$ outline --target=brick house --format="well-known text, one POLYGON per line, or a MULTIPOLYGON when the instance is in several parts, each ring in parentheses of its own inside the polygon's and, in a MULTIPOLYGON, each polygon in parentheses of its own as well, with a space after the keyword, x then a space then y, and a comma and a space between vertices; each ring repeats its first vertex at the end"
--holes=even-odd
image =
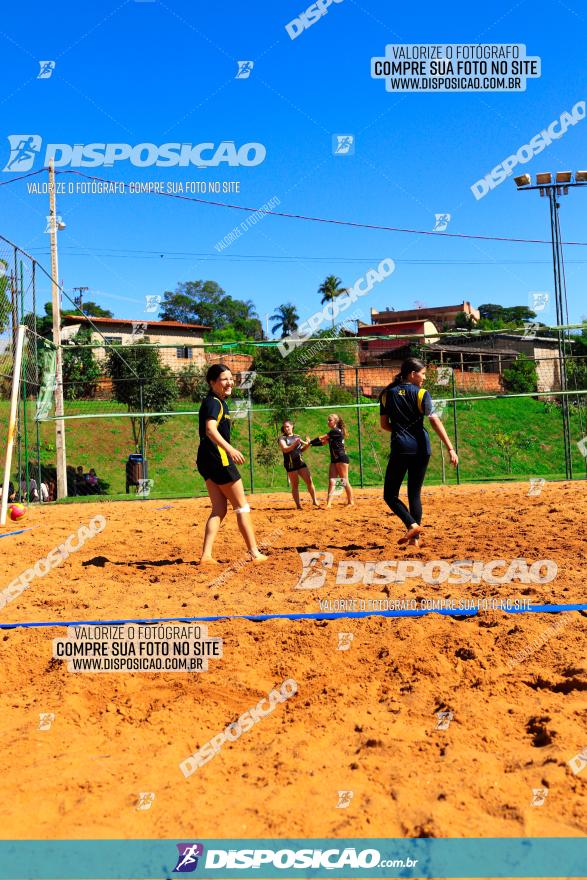
POLYGON ((389 308, 379 311, 371 308, 371 324, 379 324, 398 323, 408 321, 420 321, 424 320, 432 322, 441 330, 454 328, 456 316, 462 312, 469 316, 474 324, 481 318, 478 309, 474 308, 469 301, 463 301, 461 304, 435 307, 424 307, 416 309, 395 311, 389 308))
MULTIPOLYGON (((175 321, 129 320, 116 318, 88 317, 72 315, 63 317, 62 340, 73 340, 81 327, 93 326, 98 329, 92 330, 91 341, 98 345, 127 345, 138 342, 142 338, 148 337, 150 342, 161 346, 160 353, 162 363, 177 372, 192 364, 201 368, 207 364, 204 347, 200 347, 211 328, 204 325, 183 323, 175 321)), ((94 353, 98 361, 105 359, 106 355, 104 349, 97 348, 94 353)))

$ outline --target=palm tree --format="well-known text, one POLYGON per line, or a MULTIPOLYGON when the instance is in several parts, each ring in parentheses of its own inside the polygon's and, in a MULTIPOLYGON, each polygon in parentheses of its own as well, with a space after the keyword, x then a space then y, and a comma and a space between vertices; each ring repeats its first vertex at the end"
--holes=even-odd
MULTIPOLYGON (((347 288, 341 287, 342 283, 341 279, 333 275, 331 275, 326 277, 326 278, 317 291, 322 294, 321 304, 334 301, 334 299, 342 294, 347 292, 347 288)), ((332 320, 332 325, 334 329, 334 314, 332 320)))
POLYGON ((273 335, 279 330, 281 330, 281 338, 285 337, 297 330, 299 317, 295 306, 291 303, 287 303, 279 306, 271 317, 271 320, 277 322, 271 327, 273 335))

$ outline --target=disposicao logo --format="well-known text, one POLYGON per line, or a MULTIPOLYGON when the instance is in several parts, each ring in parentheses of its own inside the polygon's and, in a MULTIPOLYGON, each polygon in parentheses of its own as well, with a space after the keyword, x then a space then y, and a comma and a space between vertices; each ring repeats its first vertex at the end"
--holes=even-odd
MULTIPOLYGON (((119 143, 61 144, 47 144, 44 156, 44 166, 53 158, 55 167, 111 167, 117 162, 128 160, 134 167, 186 167, 193 165, 201 168, 218 166, 224 164, 234 167, 252 167, 261 164, 266 157, 266 146, 257 142, 250 142, 237 146, 234 141, 223 141, 218 144, 207 142, 198 144, 184 143, 167 143, 160 145, 145 143, 134 145, 119 143)), ((8 136, 10 155, 3 172, 25 172, 31 170, 42 146, 41 135, 21 134, 8 136)))
POLYGON ((204 846, 200 843, 180 843, 176 845, 179 853, 177 863, 172 872, 182 873, 193 872, 197 867, 199 858, 203 856, 204 846))

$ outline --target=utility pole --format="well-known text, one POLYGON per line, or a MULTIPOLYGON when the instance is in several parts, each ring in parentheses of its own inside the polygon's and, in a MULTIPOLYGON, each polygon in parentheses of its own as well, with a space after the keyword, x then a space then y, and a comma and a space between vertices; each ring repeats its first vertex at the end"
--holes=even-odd
POLYGON ((78 287, 74 287, 73 290, 79 292, 79 295, 76 297, 74 297, 74 301, 79 310, 83 312, 83 294, 89 290, 89 287, 85 286, 78 287))
POLYGON ((52 293, 53 342, 56 347, 55 425, 56 455, 57 499, 64 498, 68 495, 67 485, 65 426, 63 418, 64 410, 63 375, 63 360, 60 325, 61 321, 60 300, 60 293, 58 281, 58 263, 57 242, 58 220, 56 210, 54 162, 52 158, 49 164, 49 190, 51 269, 52 293))

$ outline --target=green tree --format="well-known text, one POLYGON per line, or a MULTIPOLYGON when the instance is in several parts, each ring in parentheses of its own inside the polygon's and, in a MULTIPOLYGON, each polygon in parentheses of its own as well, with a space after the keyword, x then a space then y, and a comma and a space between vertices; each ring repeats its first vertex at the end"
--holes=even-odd
POLYGON ((291 356, 283 359, 276 346, 259 349, 251 368, 258 373, 252 391, 254 401, 271 408, 276 434, 283 420, 291 415, 293 411, 310 405, 317 405, 323 402, 324 396, 320 390, 315 376, 306 374, 305 370, 296 369, 292 364, 291 356))
MULTIPOLYGON (((162 365, 158 350, 150 345, 149 337, 146 337, 135 345, 115 346, 109 349, 107 357, 107 371, 112 380, 114 397, 120 403, 126 405, 129 413, 152 412, 165 412, 170 411, 178 396, 178 389, 175 377, 171 369, 162 365)), ((164 424, 168 420, 167 416, 146 416, 142 419, 138 417, 131 417, 132 432, 136 450, 139 451, 141 439, 141 422, 143 422, 145 455, 147 455, 149 441, 154 427, 164 424)))
POLYGON ((207 352, 221 354, 235 348, 239 354, 245 354, 254 355, 257 349, 254 345, 247 345, 247 341, 255 342, 258 337, 254 334, 239 329, 236 325, 231 324, 221 329, 211 331, 208 335, 206 341, 219 343, 218 347, 212 346, 206 350, 207 352), (231 345, 235 342, 241 343, 237 346, 231 345))
POLYGON ((252 339, 262 328, 252 301, 235 299, 227 294, 216 281, 206 280, 179 282, 175 292, 166 291, 160 308, 160 320, 174 320, 183 323, 192 323, 205 325, 215 330, 220 330, 232 325, 236 331, 243 333, 252 339))
POLYGON ((266 472, 270 471, 270 486, 273 486, 276 459, 277 457, 277 446, 275 438, 267 428, 261 427, 257 427, 254 432, 255 448, 255 458, 257 462, 266 472))
POLYGON ((504 384, 507 390, 513 393, 528 393, 537 391, 537 371, 535 361, 523 354, 518 355, 512 366, 503 370, 503 376, 504 384))
MULTIPOLYGON (((342 283, 341 279, 333 275, 331 275, 326 277, 317 291, 322 294, 321 303, 332 302, 339 296, 347 292, 347 288, 342 287, 342 283)), ((334 315, 332 318, 332 325, 334 328, 334 315)))
POLYGON ((94 356, 92 348, 78 347, 91 344, 91 329, 86 327, 81 327, 76 336, 75 345, 63 347, 63 371, 64 397, 68 400, 75 400, 92 398, 98 386, 98 380, 101 373, 101 369, 94 356))
POLYGON ((500 456, 503 460, 506 466, 506 471, 509 475, 512 471, 513 461, 518 453, 530 449, 536 445, 536 439, 528 435, 524 432, 516 431, 510 433, 503 431, 498 431, 492 435, 489 442, 496 448, 500 456))
POLYGON ((273 334, 280 330, 282 339, 296 331, 298 327, 299 316, 295 305, 291 303, 286 303, 277 307, 270 319, 275 322, 271 329, 273 334))
POLYGON ((454 323, 454 327, 460 329, 472 329, 475 325, 474 319, 468 314, 463 311, 461 311, 456 314, 454 323))
POLYGON ((190 399, 192 401, 200 400, 205 396, 208 391, 208 385, 205 379, 206 370, 191 363, 177 374, 178 397, 190 399))
POLYGON ((481 320, 476 326, 481 329, 503 329, 509 326, 514 327, 521 327, 525 321, 531 321, 536 318, 536 313, 526 306, 516 306, 506 307, 496 304, 489 303, 480 305, 478 308, 481 320))

